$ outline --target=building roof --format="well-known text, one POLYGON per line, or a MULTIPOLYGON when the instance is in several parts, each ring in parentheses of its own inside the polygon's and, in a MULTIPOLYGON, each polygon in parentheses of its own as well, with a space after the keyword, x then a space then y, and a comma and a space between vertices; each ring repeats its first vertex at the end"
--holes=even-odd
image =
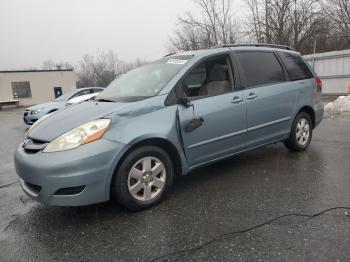
POLYGON ((38 69, 35 69, 31 70, 10 70, 0 71, 0 73, 32 73, 39 72, 37 73, 44 72, 70 72, 74 70, 72 69, 63 69, 57 70, 59 69, 45 70, 38 69))

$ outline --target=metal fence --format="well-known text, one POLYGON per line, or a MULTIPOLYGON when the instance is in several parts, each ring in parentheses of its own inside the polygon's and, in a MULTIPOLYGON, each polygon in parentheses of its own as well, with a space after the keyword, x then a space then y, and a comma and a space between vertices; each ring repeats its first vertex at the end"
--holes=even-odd
POLYGON ((330 52, 320 53, 312 55, 303 56, 310 64, 314 66, 316 73, 319 75, 323 82, 323 93, 326 94, 333 95, 346 94, 349 86, 350 86, 350 49, 347 50, 330 52))

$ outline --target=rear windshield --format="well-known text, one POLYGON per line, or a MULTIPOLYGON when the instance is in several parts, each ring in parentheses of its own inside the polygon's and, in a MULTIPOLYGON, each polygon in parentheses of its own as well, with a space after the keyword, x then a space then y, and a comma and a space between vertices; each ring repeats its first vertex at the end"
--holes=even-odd
POLYGON ((165 86, 179 71, 188 61, 193 56, 170 56, 130 71, 116 79, 96 98, 99 99, 106 99, 111 100, 123 97, 136 97, 145 98, 157 95, 165 86))
POLYGON ((313 75, 308 67, 299 55, 291 53, 285 52, 279 52, 279 54, 288 72, 290 79, 290 80, 294 81, 299 80, 311 78, 313 77, 313 75))

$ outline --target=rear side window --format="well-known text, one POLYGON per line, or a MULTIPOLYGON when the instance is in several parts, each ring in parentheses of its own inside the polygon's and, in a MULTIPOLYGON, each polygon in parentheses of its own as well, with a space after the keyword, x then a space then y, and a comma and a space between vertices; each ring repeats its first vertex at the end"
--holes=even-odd
POLYGON ((279 54, 282 60, 285 65, 289 75, 290 79, 293 81, 305 79, 312 78, 313 76, 311 72, 305 63, 299 55, 291 53, 283 52, 279 52, 279 54))
POLYGON ((251 87, 256 86, 276 83, 286 81, 284 72, 281 65, 278 60, 274 53, 270 52, 246 51, 248 52, 238 52, 237 56, 242 67, 245 75, 246 81, 246 87, 251 87))

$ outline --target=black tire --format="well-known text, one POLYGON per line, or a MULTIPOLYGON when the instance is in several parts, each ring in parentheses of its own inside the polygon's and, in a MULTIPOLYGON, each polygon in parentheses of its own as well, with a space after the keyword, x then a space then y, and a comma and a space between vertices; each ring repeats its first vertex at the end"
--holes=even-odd
POLYGON ((288 139, 284 141, 284 145, 290 150, 296 152, 300 152, 306 150, 310 143, 312 138, 312 134, 313 128, 312 121, 310 115, 305 112, 301 112, 295 117, 291 130, 290 135, 288 139), (297 137, 297 129, 298 123, 303 119, 308 122, 307 123, 309 127, 309 134, 308 138, 304 140, 304 144, 299 143, 297 137))
MULTIPOLYGON (((114 175, 112 182, 111 189, 111 197, 123 206, 132 211, 138 211, 144 209, 149 208, 158 204, 164 198, 166 194, 170 191, 173 184, 174 176, 174 169, 172 161, 169 155, 162 149, 158 147, 154 146, 142 146, 130 152, 123 160, 121 164, 118 169, 114 175), (147 157, 152 157, 160 160, 165 168, 165 179, 163 187, 160 191, 157 196, 152 199, 148 200, 141 200, 137 199, 130 193, 129 188, 129 173, 136 163, 141 160, 147 157)), ((154 182, 150 182, 146 185, 149 185, 154 182)), ((141 182, 145 184, 147 183, 141 182)), ((152 188, 153 191, 153 185, 152 188)))

